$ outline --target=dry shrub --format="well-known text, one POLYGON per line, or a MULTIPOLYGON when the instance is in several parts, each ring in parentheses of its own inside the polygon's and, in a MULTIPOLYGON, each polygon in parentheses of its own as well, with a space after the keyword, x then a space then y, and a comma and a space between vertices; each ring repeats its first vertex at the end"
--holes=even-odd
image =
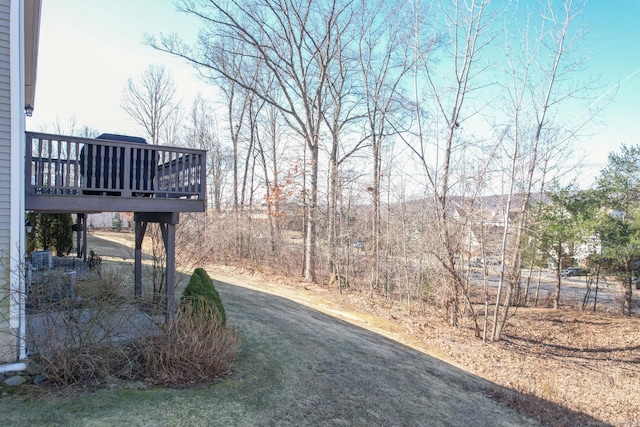
POLYGON ((124 344, 132 339, 152 333, 157 333, 158 329, 150 319, 141 316, 140 312, 131 305, 109 306, 92 304, 91 307, 47 310, 43 310, 31 316, 28 329, 28 344, 33 358, 42 365, 46 374, 53 383, 68 385, 81 382, 99 382, 110 376, 130 378, 134 367, 132 361, 137 359, 136 354, 131 354, 124 344))
POLYGON ((134 368, 132 361, 138 358, 124 346, 129 341, 139 337, 159 333, 159 329, 152 320, 137 309, 133 302, 124 297, 123 283, 117 275, 107 272, 100 277, 95 277, 91 280, 72 282, 67 275, 54 271, 32 284, 27 299, 28 303, 27 330, 27 347, 33 358, 41 364, 50 380, 58 384, 68 385, 83 382, 100 382, 110 376, 126 378, 131 376, 134 368))
POLYGON ((118 274, 110 270, 106 270, 99 276, 92 276, 92 280, 81 281, 77 282, 75 288, 76 297, 79 301, 88 303, 95 302, 115 304, 121 304, 127 300, 125 296, 127 292, 131 293, 124 281, 118 274))
POLYGON ((68 348, 64 342, 60 343, 53 342, 42 352, 35 355, 34 359, 39 362, 50 380, 57 384, 68 385, 80 383, 100 383, 110 376, 122 378, 131 378, 134 364, 127 349, 123 346, 111 343, 88 345, 76 348, 68 348))
POLYGON ((45 310, 50 310, 54 307, 64 308, 70 304, 74 304, 74 278, 61 270, 52 270, 45 273, 38 271, 32 273, 30 281, 33 283, 27 287, 26 306, 27 314, 45 310))
POLYGON ((178 316, 167 324, 162 335, 153 338, 137 340, 134 346, 140 357, 138 367, 138 373, 147 381, 164 385, 178 387, 190 384, 209 382, 227 373, 231 367, 240 344, 238 332, 222 326, 219 318, 211 319, 211 313, 196 312, 191 305, 185 305, 178 316))
POLYGON ((28 347, 34 360, 38 361, 51 381, 65 386, 80 383, 97 385, 113 377, 123 379, 142 378, 153 383, 177 386, 210 381, 228 372, 235 357, 240 341, 237 333, 224 327, 217 310, 196 313, 188 303, 182 308, 178 317, 161 327, 139 309, 137 302, 127 299, 125 285, 118 275, 107 272, 90 280, 71 283, 69 277, 52 272, 46 279, 33 286, 28 298, 31 302, 27 330, 28 347))

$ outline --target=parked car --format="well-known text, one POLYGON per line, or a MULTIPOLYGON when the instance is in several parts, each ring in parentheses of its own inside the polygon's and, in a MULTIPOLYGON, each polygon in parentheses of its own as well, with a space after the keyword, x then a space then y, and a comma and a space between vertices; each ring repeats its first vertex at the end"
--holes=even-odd
POLYGON ((584 276, 588 275, 588 271, 585 269, 577 267, 570 267, 561 271, 561 276, 566 277, 580 276, 584 276))
POLYGON ((473 258, 475 259, 470 260, 470 267, 482 267, 483 265, 482 259, 479 257, 473 258))
POLYGON ((481 257, 477 257, 471 260, 470 261, 470 267, 482 267, 486 264, 487 265, 500 265, 501 263, 500 259, 496 258, 486 258, 486 260, 481 257))

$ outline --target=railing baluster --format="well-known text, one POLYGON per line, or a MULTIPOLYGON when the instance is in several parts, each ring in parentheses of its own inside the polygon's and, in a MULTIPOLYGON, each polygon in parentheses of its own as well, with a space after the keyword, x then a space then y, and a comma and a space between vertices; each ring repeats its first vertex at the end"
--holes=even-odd
POLYGON ((131 197, 131 191, 133 187, 131 178, 134 171, 130 168, 135 167, 132 158, 132 151, 136 151, 132 148, 129 148, 129 146, 125 146, 128 148, 124 148, 119 152, 124 155, 121 160, 123 163, 121 170, 123 171, 123 178, 122 176, 123 184, 123 194, 122 192, 123 197, 131 197))
MULTIPOLYGON (((74 175, 72 188, 73 187, 75 188, 80 186, 79 172, 80 168, 80 143, 76 141, 76 142, 73 143, 74 149, 74 175)), ((73 191, 73 194, 75 194, 75 191, 73 191)))
POLYGON ((116 175, 114 172, 114 167, 116 159, 118 152, 117 148, 108 146, 103 146, 104 155, 105 171, 106 182, 103 184, 106 190, 117 188, 115 185, 116 175))
POLYGON ((56 140, 54 153, 52 155, 54 159, 55 174, 54 193, 57 194, 62 194, 60 187, 62 186, 63 176, 64 172, 62 163, 61 162, 61 147, 62 141, 60 139, 56 140))
POLYGON ((142 154, 139 149, 131 147, 132 155, 131 164, 133 168, 129 175, 133 177, 130 185, 133 190, 138 191, 142 188, 140 184, 142 177, 143 165, 141 164, 143 158, 142 154))
POLYGON ((70 140, 66 140, 66 159, 63 160, 65 165, 65 172, 62 185, 63 187, 62 194, 69 192, 65 189, 68 187, 71 180, 71 156, 72 144, 70 140))
MULTIPOLYGON (((52 177, 51 162, 52 140, 48 138, 47 145, 47 151, 46 155, 47 157, 47 174, 46 185, 51 188, 52 182, 52 177)), ((49 187, 48 191, 50 194, 51 190, 49 187)))

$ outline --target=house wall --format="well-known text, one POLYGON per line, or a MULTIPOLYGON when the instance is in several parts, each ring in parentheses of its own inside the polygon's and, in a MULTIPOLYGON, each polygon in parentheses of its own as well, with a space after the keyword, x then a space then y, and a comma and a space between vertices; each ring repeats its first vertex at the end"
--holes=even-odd
MULTIPOLYGON (((101 213, 91 214, 87 215, 86 223, 90 230, 95 228, 99 229, 103 228, 110 229, 113 225, 113 221, 116 213, 112 212, 103 212, 101 213)), ((121 225, 123 229, 133 227, 133 223, 129 219, 130 214, 124 213, 119 213, 122 223, 121 225)))
POLYGON ((16 333, 10 322, 10 297, 11 279, 10 275, 11 241, 11 141, 11 73, 10 40, 11 29, 10 20, 10 0, 0 0, 0 361, 9 361, 15 359, 16 333))
POLYGON ((24 314, 24 280, 20 272, 23 263, 25 238, 24 225, 25 168, 24 164, 25 148, 25 116, 24 29, 25 23, 24 4, 35 0, 0 0, 0 294, 0 362, 11 361, 25 357, 24 334, 25 319, 24 314))

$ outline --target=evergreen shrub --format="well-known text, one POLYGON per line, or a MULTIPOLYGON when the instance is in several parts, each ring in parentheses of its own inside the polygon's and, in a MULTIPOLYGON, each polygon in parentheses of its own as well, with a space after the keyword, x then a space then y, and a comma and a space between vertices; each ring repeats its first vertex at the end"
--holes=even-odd
POLYGON ((191 276, 189 282, 184 291, 180 299, 180 311, 182 314, 191 313, 219 322, 220 326, 226 325, 226 315, 221 298, 218 292, 215 288, 213 281, 204 269, 198 267, 191 276))
POLYGON ((35 233, 39 246, 44 250, 55 250, 56 256, 64 256, 69 253, 73 246, 73 220, 71 214, 58 214, 60 213, 46 214, 38 214, 35 223, 32 220, 32 224, 35 224, 35 233))

